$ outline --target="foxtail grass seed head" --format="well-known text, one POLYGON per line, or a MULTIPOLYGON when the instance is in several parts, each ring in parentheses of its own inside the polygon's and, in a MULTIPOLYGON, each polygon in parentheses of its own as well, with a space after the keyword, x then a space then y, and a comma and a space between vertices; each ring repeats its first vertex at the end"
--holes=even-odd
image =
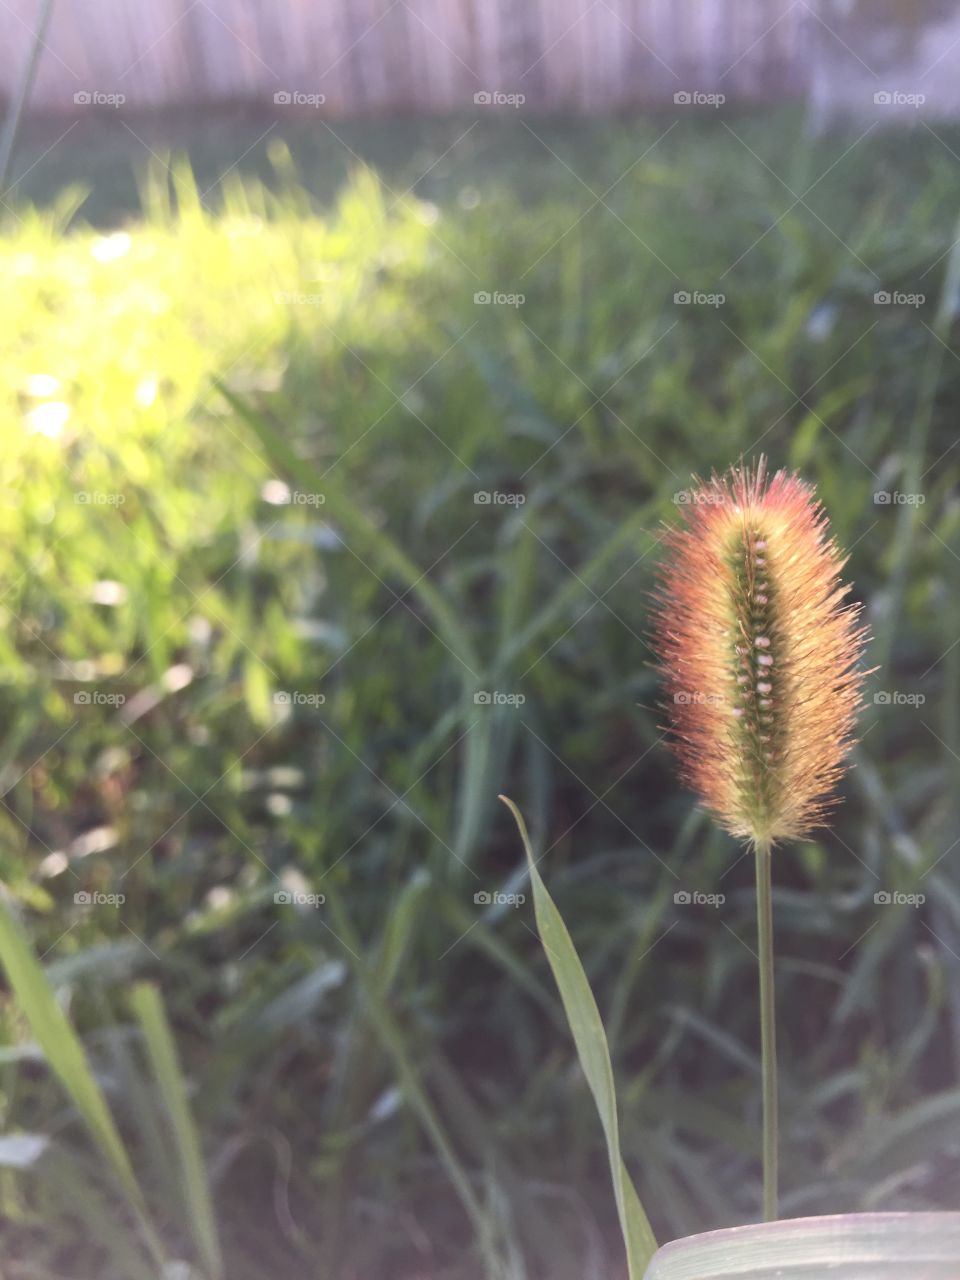
POLYGON ((782 470, 768 478, 763 456, 754 467, 739 466, 688 491, 680 524, 668 531, 655 599, 655 646, 666 687, 672 741, 685 779, 729 833, 759 844, 799 837, 823 822, 850 747, 863 677, 857 667, 867 634, 859 624, 859 605, 844 602, 849 588, 839 581, 845 561, 829 533, 827 519, 811 485, 782 470))

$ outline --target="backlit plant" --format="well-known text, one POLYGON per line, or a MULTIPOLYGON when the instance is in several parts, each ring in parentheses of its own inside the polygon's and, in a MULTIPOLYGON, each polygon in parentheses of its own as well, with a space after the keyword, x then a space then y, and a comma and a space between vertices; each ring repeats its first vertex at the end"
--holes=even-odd
MULTIPOLYGON (((763 1194, 765 1218, 778 1216, 777 1091, 771 883, 772 850, 777 842, 799 838, 827 819, 851 744, 863 676, 858 666, 866 639, 858 605, 847 600, 849 590, 840 577, 845 560, 829 533, 828 521, 811 485, 782 470, 769 477, 763 456, 753 467, 741 465, 683 492, 682 519, 667 532, 654 603, 654 646, 667 697, 670 737, 685 779, 723 828, 752 847, 756 867, 763 1096, 763 1194)), ((539 929, 606 1134, 613 1181, 631 1276, 641 1275, 656 1243, 620 1155, 612 1072, 599 1013, 569 935, 539 875, 522 818, 510 801, 506 801, 517 819, 527 854, 539 929)))
POLYGON ((839 580, 845 560, 829 534, 827 518, 811 486, 782 470, 769 479, 763 456, 753 468, 741 466, 685 492, 684 519, 668 532, 656 598, 656 648, 668 697, 671 737, 683 774, 705 806, 730 833, 752 844, 756 862, 764 1105, 764 1209, 770 1219, 777 1214, 777 1136, 770 851, 776 841, 795 839, 824 822, 851 743, 863 675, 857 667, 865 639, 857 604, 845 601, 850 588, 839 580))

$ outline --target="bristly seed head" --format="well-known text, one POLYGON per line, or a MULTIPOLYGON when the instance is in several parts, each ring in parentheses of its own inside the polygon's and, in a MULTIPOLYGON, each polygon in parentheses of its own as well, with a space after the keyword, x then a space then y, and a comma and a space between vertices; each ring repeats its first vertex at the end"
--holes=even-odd
POLYGON ((733 835, 762 843, 801 836, 823 822, 850 746, 863 676, 857 669, 867 634, 859 625, 859 605, 843 603, 849 589, 839 581, 844 559, 829 535, 827 519, 811 485, 782 470, 768 480, 763 456, 752 469, 742 465, 695 487, 681 524, 668 532, 655 600, 655 646, 669 696, 672 739, 684 775, 706 806, 733 835))

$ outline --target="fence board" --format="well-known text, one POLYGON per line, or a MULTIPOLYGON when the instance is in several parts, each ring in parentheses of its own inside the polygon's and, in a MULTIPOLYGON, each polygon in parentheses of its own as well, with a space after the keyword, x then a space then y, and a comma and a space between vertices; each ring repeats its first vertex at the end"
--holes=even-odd
MULTIPOLYGON (((126 0, 57 0, 33 94, 33 109, 73 114, 75 93, 124 94, 126 108, 247 101, 273 105, 276 92, 324 95, 319 111, 330 115, 401 110, 473 110, 476 92, 523 94, 527 108, 600 111, 642 103, 670 105, 676 92, 722 93, 729 99, 810 96, 821 113, 871 102, 882 71, 909 94, 930 85, 926 109, 946 116, 960 111, 960 15, 942 0, 904 6, 903 30, 863 5, 838 4, 838 0, 466 0, 158 0, 137 6, 126 0)), ((9 97, 29 48, 38 0, 5 0, 0 6, 0 95, 9 97)))

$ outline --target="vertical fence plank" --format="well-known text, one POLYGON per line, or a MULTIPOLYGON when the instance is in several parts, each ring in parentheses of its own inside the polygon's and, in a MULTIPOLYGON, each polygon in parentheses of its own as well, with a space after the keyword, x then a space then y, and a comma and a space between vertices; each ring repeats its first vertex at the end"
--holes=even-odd
MULTIPOLYGON (((522 93, 531 108, 600 111, 643 103, 669 106, 676 91, 723 92, 728 98, 765 99, 807 95, 824 110, 849 98, 836 65, 857 59, 816 30, 818 0, 616 0, 303 0, 158 0, 136 7, 125 0, 84 0, 83 5, 56 4, 32 94, 32 108, 71 115, 77 92, 124 93, 127 108, 248 101, 272 106, 275 92, 323 93, 326 114, 398 110, 473 110, 475 92, 522 93)), ((952 21, 920 6, 902 43, 907 61, 918 50, 914 79, 924 80, 936 62, 938 100, 959 97, 940 86, 960 82, 960 44, 952 21)), ((9 0, 0 6, 0 96, 10 97, 37 17, 36 0, 9 0)), ((842 25, 847 43, 873 55, 878 18, 840 20, 832 9, 822 12, 842 25)))

